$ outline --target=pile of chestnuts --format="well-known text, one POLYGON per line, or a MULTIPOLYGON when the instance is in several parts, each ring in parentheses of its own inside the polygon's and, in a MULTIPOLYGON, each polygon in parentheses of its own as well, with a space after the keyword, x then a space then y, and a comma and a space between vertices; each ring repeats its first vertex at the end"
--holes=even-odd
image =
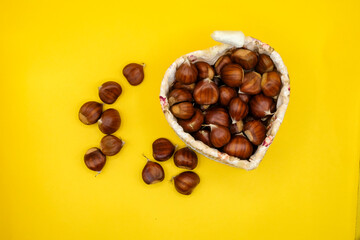
POLYGON ((256 149, 264 140, 266 136, 266 128, 272 115, 276 110, 276 100, 282 87, 281 78, 271 58, 265 54, 258 54, 253 51, 243 48, 239 48, 230 51, 219 58, 213 66, 205 62, 191 63, 188 58, 176 69, 175 80, 167 96, 170 110, 184 131, 191 134, 196 140, 200 140, 208 146, 244 160, 249 159, 256 149))
MULTIPOLYGON (((200 178, 194 171, 189 171, 195 169, 198 163, 198 159, 196 153, 188 147, 182 148, 176 151, 175 152, 175 147, 168 139, 164 138, 159 138, 153 142, 152 146, 153 152, 153 158, 159 162, 163 162, 168 160, 173 156, 174 162, 177 167, 189 170, 181 173, 173 178, 175 189, 180 193, 186 195, 190 195, 193 191, 196 186, 200 183, 200 178)), ((163 168, 160 164, 145 157, 147 160, 147 162, 143 169, 142 173, 142 177, 143 181, 147 184, 152 184, 160 182, 164 180, 165 174, 163 168)))

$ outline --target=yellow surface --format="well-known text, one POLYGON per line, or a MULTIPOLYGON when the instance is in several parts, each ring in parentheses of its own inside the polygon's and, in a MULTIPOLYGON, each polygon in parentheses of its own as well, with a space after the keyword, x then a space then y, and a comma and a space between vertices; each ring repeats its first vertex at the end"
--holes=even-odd
POLYGON ((0 176, 0 239, 277 239, 354 239, 359 156, 359 69, 360 7, 358 0, 293 2, 289 1, 174 1, 164 3, 138 0, 125 2, 119 1, 0 1, 0 70, 2 114, 0 120, 0 158, 2 169, 0 176), (167 67, 179 56, 198 49, 205 49, 216 44, 210 37, 211 31, 220 29, 238 30, 271 44, 282 56, 291 76, 291 100, 283 125, 265 158, 258 169, 250 172, 225 166, 202 157, 196 171, 201 177, 201 184, 189 198, 178 194, 170 181, 171 177, 180 172, 171 161, 163 163, 167 179, 162 183, 147 187, 141 180, 141 170, 145 163, 142 152, 151 157, 151 142, 158 137, 167 137, 180 146, 184 145, 168 125, 162 113, 158 99, 160 82, 167 67), (80 123, 77 117, 79 107, 87 100, 98 100, 97 87, 107 79, 114 79, 122 85, 123 93, 114 106, 120 112, 123 122, 117 134, 127 142, 120 154, 109 159, 102 173, 98 177, 83 164, 83 154, 89 147, 98 146, 102 136, 96 125, 86 126, 80 123), (120 71, 129 62, 146 62, 145 81, 138 87, 129 86, 120 71))

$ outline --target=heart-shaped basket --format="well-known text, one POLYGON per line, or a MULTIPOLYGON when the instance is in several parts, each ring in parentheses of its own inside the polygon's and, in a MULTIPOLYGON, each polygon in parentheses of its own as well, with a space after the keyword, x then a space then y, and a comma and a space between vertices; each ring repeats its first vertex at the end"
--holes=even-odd
POLYGON ((270 46, 254 38, 246 36, 241 32, 236 31, 232 32, 215 31, 212 36, 215 40, 224 43, 213 47, 207 50, 200 50, 185 55, 177 59, 168 69, 165 74, 161 84, 160 95, 160 101, 163 112, 168 122, 177 134, 189 147, 211 159, 231 166, 250 170, 254 169, 258 166, 272 142, 282 122, 289 102, 290 88, 290 82, 287 69, 278 53, 270 46), (282 88, 277 99, 277 110, 273 115, 267 127, 266 139, 258 147, 254 154, 248 160, 244 160, 234 157, 208 146, 202 142, 197 140, 191 135, 183 131, 183 128, 178 124, 177 120, 170 111, 167 96, 170 88, 175 80, 175 74, 176 70, 187 58, 193 63, 200 61, 204 61, 213 66, 219 57, 232 50, 239 47, 243 47, 261 54, 266 54, 270 56, 281 76, 282 88))

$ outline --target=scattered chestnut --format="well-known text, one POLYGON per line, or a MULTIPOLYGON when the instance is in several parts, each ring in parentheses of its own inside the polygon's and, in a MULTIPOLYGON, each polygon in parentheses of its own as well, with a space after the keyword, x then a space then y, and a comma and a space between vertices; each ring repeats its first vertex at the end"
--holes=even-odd
POLYGON ((100 144, 100 148, 103 154, 107 156, 112 156, 116 154, 120 151, 124 144, 124 143, 122 140, 115 136, 111 135, 105 135, 101 140, 100 144))
POLYGON ((82 105, 79 111, 79 120, 83 123, 87 125, 93 124, 97 122, 101 115, 103 107, 103 106, 104 105, 94 101, 89 101, 82 105))
POLYGON ((195 113, 190 119, 186 120, 179 119, 178 122, 178 123, 184 130, 186 132, 190 133, 198 131, 201 127, 204 121, 204 116, 201 110, 199 109, 195 109, 195 113))
POLYGON ((198 163, 198 159, 196 154, 194 151, 187 147, 180 149, 174 153, 174 162, 177 167, 187 169, 192 170, 196 167, 198 163))
POLYGON ((100 149, 93 147, 95 148, 91 148, 88 150, 87 151, 84 156, 84 161, 87 167, 91 170, 99 172, 102 170, 106 162, 106 157, 100 150, 100 149))
POLYGON ((237 96, 235 89, 227 86, 221 86, 219 89, 219 100, 220 104, 224 106, 228 106, 228 105, 232 99, 233 98, 237 96))
POLYGON ((202 142, 210 147, 214 147, 213 146, 210 140, 210 130, 204 129, 202 129, 198 131, 193 134, 194 138, 197 140, 202 141, 202 142))
POLYGON ((241 159, 247 159, 252 155, 253 151, 253 147, 249 140, 248 140, 243 136, 239 135, 235 135, 230 141, 227 145, 224 146, 223 151, 228 154, 232 156, 237 157, 241 159))
POLYGON ((153 155, 154 159, 155 159, 158 161, 165 161, 171 158, 175 150, 175 147, 168 139, 164 138, 160 138, 156 140, 155 140, 152 145, 153 155))
POLYGON ((264 140, 266 136, 266 127, 258 120, 248 121, 244 126, 244 132, 247 137, 250 141, 251 142, 256 145, 260 145, 264 140))
POLYGON ((231 137, 231 135, 229 129, 226 127, 219 125, 210 124, 211 131, 210 132, 210 140, 213 146, 217 148, 223 147, 225 145, 230 141, 231 137))
POLYGON ((143 169, 142 174, 142 178, 145 183, 149 185, 163 181, 165 176, 164 171, 161 165, 148 159, 147 163, 146 164, 143 169))
POLYGON ((121 94, 122 93, 122 89, 120 85, 116 82, 112 81, 107 81, 109 82, 106 82, 99 87, 99 96, 101 100, 105 103, 109 104, 113 104, 121 94))
POLYGON ((247 73, 246 74, 245 72, 243 82, 240 87, 240 91, 243 93, 253 95, 257 94, 261 92, 261 75, 253 71, 247 73))
POLYGON ((236 49, 231 55, 231 60, 236 63, 240 64, 245 70, 249 70, 255 67, 257 63, 258 59, 256 53, 247 49, 242 49, 236 49))
POLYGON ((281 84, 281 79, 279 74, 277 72, 273 71, 272 72, 268 72, 263 74, 262 76, 261 83, 261 88, 264 95, 269 97, 273 97, 277 96, 280 92, 282 83, 281 84))
POLYGON ((248 103, 250 99, 251 96, 249 95, 240 93, 239 95, 238 93, 238 96, 243 102, 248 103))
POLYGON ((180 119, 190 119, 194 114, 195 113, 195 109, 192 103, 188 102, 182 102, 172 106, 171 109, 170 109, 174 116, 180 119))
POLYGON ((169 93, 168 100, 169 105, 171 106, 178 103, 183 102, 190 102, 193 100, 192 95, 188 90, 183 89, 179 88, 181 89, 174 89, 169 93))
POLYGON ((214 70, 208 63, 204 62, 196 62, 195 65, 198 71, 198 78, 201 79, 207 79, 205 78, 213 79, 214 75, 215 75, 214 70))
POLYGON ((241 120, 237 121, 236 122, 231 124, 230 127, 230 133, 233 134, 239 133, 242 132, 243 128, 243 121, 241 120))
POLYGON ((205 113, 205 123, 210 124, 220 125, 225 127, 229 127, 230 121, 229 115, 225 109, 221 108, 212 108, 205 113))
POLYGON ((219 97, 219 90, 217 85, 212 81, 208 78, 198 82, 195 87, 193 94, 194 99, 197 104, 204 105, 208 105, 213 104, 217 102, 219 97))
POLYGON ((197 79, 198 75, 198 71, 194 64, 193 64, 186 58, 184 62, 185 63, 182 63, 176 71, 175 76, 176 81, 178 81, 184 84, 188 84, 195 83, 197 79))
POLYGON ((229 114, 232 120, 234 121, 238 121, 246 117, 248 113, 248 105, 242 101, 239 97, 236 97, 232 99, 229 105, 229 114))
POLYGON ((121 119, 118 111, 115 109, 110 108, 110 109, 105 110, 98 121, 98 126, 101 132, 105 134, 111 134, 117 131, 119 128, 121 124, 121 119))
POLYGON ((190 195, 193 191, 196 186, 200 183, 200 179, 198 175, 195 173, 190 171, 186 171, 181 173, 175 177, 174 178, 174 184, 177 191, 182 194, 186 195, 190 195))
POLYGON ((256 67, 256 71, 260 73, 260 74, 264 74, 262 73, 273 71, 274 67, 274 64, 270 57, 271 56, 269 56, 265 54, 260 54, 259 57, 258 63, 256 67))
POLYGON ((231 59, 229 55, 224 55, 220 57, 216 62, 214 66, 215 67, 215 71, 217 75, 220 75, 222 68, 226 65, 232 63, 231 59))
POLYGON ((145 64, 139 65, 141 64, 131 63, 127 65, 126 65, 123 70, 123 74, 129 83, 134 86, 138 85, 143 82, 144 76, 144 72, 143 67, 144 69, 145 64))
POLYGON ((228 64, 222 68, 221 73, 221 78, 222 80, 227 86, 232 87, 240 87, 240 86, 242 83, 244 76, 244 71, 242 67, 240 65, 236 64, 228 64))
POLYGON ((262 94, 258 94, 251 98, 251 99, 249 103, 250 109, 251 114, 256 118, 263 118, 267 116, 272 114, 273 111, 275 111, 275 103, 274 103, 272 98, 265 96, 262 94))
POLYGON ((183 89, 187 90, 192 93, 195 87, 195 83, 189 84, 187 85, 182 83, 178 81, 175 81, 172 87, 174 88, 172 89, 183 89))

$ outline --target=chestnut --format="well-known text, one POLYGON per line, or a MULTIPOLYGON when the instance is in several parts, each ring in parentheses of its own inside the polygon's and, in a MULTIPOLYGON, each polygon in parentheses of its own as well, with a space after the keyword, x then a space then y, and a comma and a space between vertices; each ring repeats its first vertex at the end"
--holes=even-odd
POLYGON ((201 79, 207 79, 205 78, 213 79, 214 75, 215 75, 214 70, 208 63, 204 62, 196 62, 195 65, 198 71, 198 78, 201 79))
POLYGON ((229 127, 230 121, 229 115, 225 109, 221 108, 212 108, 205 113, 205 123, 207 124, 211 124, 220 125, 225 127, 229 127))
POLYGON ((219 103, 224 106, 228 106, 228 105, 232 99, 233 98, 237 96, 235 89, 227 86, 221 86, 219 89, 219 103))
POLYGON ((282 85, 280 76, 277 72, 273 71, 272 72, 268 72, 263 74, 262 76, 261 83, 261 88, 264 95, 269 97, 273 97, 277 96, 280 92, 281 88, 282 85))
POLYGON ((256 71, 260 73, 260 74, 264 74, 262 73, 273 71, 274 67, 274 64, 270 57, 271 56, 269 56, 265 54, 261 54, 260 53, 259 58, 256 68, 256 71))
POLYGON ((178 124, 182 127, 185 132, 190 133, 198 131, 201 127, 204 121, 204 116, 201 110, 199 109, 195 109, 195 113, 190 119, 186 120, 179 119, 178 122, 178 124))
POLYGON ((142 178, 145 183, 148 184, 148 185, 157 183, 163 181, 165 176, 164 171, 161 165, 148 159, 147 163, 146 164, 143 169, 142 174, 142 178))
POLYGON ((237 97, 232 99, 229 105, 229 114, 232 120, 234 121, 238 121, 246 117, 248 113, 249 109, 248 110, 248 105, 242 101, 239 97, 237 97))
POLYGON ((100 148, 103 154, 107 156, 112 156, 116 154, 120 151, 124 144, 124 143, 122 140, 115 136, 111 135, 105 135, 101 140, 100 144, 100 148))
POLYGON ((195 111, 195 109, 192 103, 188 102, 182 102, 172 106, 170 109, 174 116, 180 119, 189 119, 194 115, 195 111))
POLYGON ((247 137, 250 141, 251 142, 256 145, 260 145, 264 140, 266 136, 266 127, 258 120, 248 121, 244 126, 244 132, 247 137))
POLYGON ((200 105, 208 105, 213 104, 217 102, 219 97, 219 90, 217 85, 212 81, 208 78, 203 80, 202 80, 197 83, 194 90, 193 95, 195 102, 200 105))
POLYGON ((245 70, 249 70, 255 67, 257 63, 258 59, 256 53, 250 50, 241 48, 242 49, 236 49, 231 55, 231 60, 236 63, 240 64, 245 70))
POLYGON ((231 59, 229 55, 224 55, 220 57, 216 62, 214 66, 215 67, 215 71, 217 75, 220 75, 222 68, 228 64, 232 63, 231 59))
POLYGON ((178 103, 183 102, 190 102, 193 100, 192 95, 188 90, 182 89, 174 89, 169 93, 168 98, 168 102, 170 106, 171 106, 178 103))
POLYGON ((87 125, 93 124, 97 122, 101 115, 102 114, 103 104, 93 101, 89 101, 82 105, 79 111, 78 117, 81 122, 87 125))
POLYGON ((202 129, 198 131, 193 134, 194 138, 197 140, 201 141, 205 144, 210 147, 214 147, 213 146, 210 140, 210 130, 204 129, 202 129))
POLYGON ((191 84, 196 82, 198 75, 198 71, 194 64, 193 64, 187 59, 185 59, 184 63, 181 64, 178 68, 175 73, 175 77, 176 81, 178 81, 184 84, 191 84))
POLYGON ((231 135, 229 129, 226 127, 219 125, 209 124, 211 130, 210 133, 210 140, 213 146, 217 148, 223 147, 225 145, 230 141, 231 137, 231 135))
POLYGON ((247 73, 245 73, 244 77, 243 82, 240 87, 240 89, 241 93, 250 94, 248 95, 253 95, 257 94, 261 92, 261 75, 253 71, 247 73))
POLYGON ((241 93, 239 94, 238 95, 238 96, 243 102, 248 103, 250 99, 251 96, 246 94, 241 93))
POLYGON ((251 98, 250 103, 249 101, 250 110, 251 114, 256 118, 263 118, 269 115, 272 115, 272 111, 273 113, 275 110, 275 103, 274 103, 272 98, 265 96, 262 94, 258 94, 251 98))
POLYGON ((200 179, 198 175, 195 173, 190 171, 186 171, 181 173, 175 177, 174 176, 174 181, 175 189, 180 193, 186 195, 190 195, 193 191, 196 186, 200 183, 200 179))
POLYGON ((244 76, 244 71, 242 67, 240 65, 236 64, 228 64, 222 68, 221 73, 221 78, 222 80, 227 86, 232 87, 240 87, 240 86, 242 83, 244 76))
POLYGON ((134 86, 138 85, 143 82, 144 76, 144 72, 143 67, 144 69, 145 64, 140 65, 140 64, 135 63, 131 63, 127 65, 126 65, 123 70, 123 74, 129 83, 134 86))
POLYGON ((184 84, 178 81, 175 81, 172 87, 174 89, 183 89, 187 90, 192 93, 195 87, 195 83, 190 84, 186 85, 188 84, 184 84))
POLYGON ((180 149, 174 153, 174 162, 177 167, 191 170, 195 169, 198 163, 198 159, 196 154, 194 151, 187 147, 180 149))
POLYGON ((116 82, 112 81, 110 81, 103 83, 99 88, 99 96, 101 100, 105 103, 109 104, 113 104, 121 94, 122 93, 122 89, 120 85, 116 82))
POLYGON ((235 135, 230 141, 227 145, 224 146, 223 151, 229 155, 240 158, 241 159, 247 159, 252 155, 253 151, 253 145, 249 142, 251 141, 247 140, 244 136, 239 135, 235 135))
POLYGON ((175 147, 168 139, 164 138, 159 138, 154 141, 152 145, 153 155, 154 159, 158 161, 165 161, 171 158, 175 150, 175 147))
POLYGON ((119 128, 121 124, 121 119, 118 111, 115 109, 110 108, 110 109, 105 110, 98 121, 98 126, 101 132, 105 134, 111 134, 117 131, 119 128))
POLYGON ((233 134, 234 134, 242 132, 243 128, 243 121, 241 120, 237 121, 236 122, 231 124, 229 130, 230 128, 230 133, 233 134))
POLYGON ((87 167, 91 170, 99 172, 102 170, 106 162, 106 157, 100 150, 100 149, 93 147, 95 148, 91 148, 88 150, 87 151, 84 156, 84 161, 87 167))

